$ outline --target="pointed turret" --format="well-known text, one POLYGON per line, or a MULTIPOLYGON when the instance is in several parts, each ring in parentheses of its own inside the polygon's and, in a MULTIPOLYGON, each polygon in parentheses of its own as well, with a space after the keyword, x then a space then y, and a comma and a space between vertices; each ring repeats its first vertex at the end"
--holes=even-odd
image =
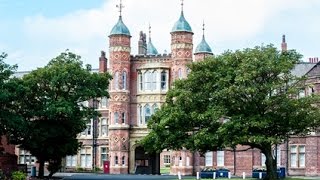
POLYGON ((122 18, 122 9, 124 6, 122 4, 121 0, 120 1, 120 5, 117 5, 117 6, 119 9, 119 13, 120 13, 118 21, 114 27, 112 29, 110 33, 110 36, 115 35, 123 35, 130 36, 131 38, 130 32, 126 25, 123 23, 122 18))
POLYGON ((147 46, 147 55, 157 55, 158 53, 157 49, 156 49, 152 43, 151 38, 151 27, 149 24, 149 40, 147 46))
POLYGON ((195 55, 195 61, 200 61, 204 59, 209 56, 212 56, 213 54, 211 49, 207 42, 206 43, 204 31, 205 31, 205 25, 203 22, 203 34, 201 42, 200 42, 196 48, 194 55, 195 55))

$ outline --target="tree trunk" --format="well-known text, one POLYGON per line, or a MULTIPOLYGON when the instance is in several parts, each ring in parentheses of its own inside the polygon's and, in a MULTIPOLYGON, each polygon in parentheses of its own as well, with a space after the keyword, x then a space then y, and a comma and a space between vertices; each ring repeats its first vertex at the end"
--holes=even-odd
POLYGON ((43 178, 44 176, 44 160, 40 158, 38 159, 39 163, 39 169, 38 176, 39 178, 43 178))
POLYGON ((266 162, 267 174, 265 178, 265 180, 276 180, 277 178, 277 168, 275 159, 274 159, 272 154, 272 150, 271 146, 269 147, 265 148, 267 149, 263 152, 265 154, 266 158, 266 162))

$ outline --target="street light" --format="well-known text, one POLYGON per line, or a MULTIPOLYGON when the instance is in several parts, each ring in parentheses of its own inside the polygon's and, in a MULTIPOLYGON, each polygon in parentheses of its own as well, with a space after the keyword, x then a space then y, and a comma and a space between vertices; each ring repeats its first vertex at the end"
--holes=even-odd
MULTIPOLYGON (((94 112, 93 116, 92 129, 92 168, 93 172, 95 170, 96 162, 96 145, 97 145, 96 141, 97 131, 96 133, 97 127, 97 116, 98 118, 97 114, 94 113, 96 112, 94 112)), ((93 110, 96 111, 98 108, 99 101, 95 98, 92 101, 92 106, 93 110)))

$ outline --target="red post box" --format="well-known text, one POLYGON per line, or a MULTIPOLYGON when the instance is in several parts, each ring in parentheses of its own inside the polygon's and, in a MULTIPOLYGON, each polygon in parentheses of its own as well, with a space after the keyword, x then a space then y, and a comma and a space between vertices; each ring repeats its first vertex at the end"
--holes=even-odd
POLYGON ((105 174, 109 174, 110 172, 110 161, 104 161, 103 168, 105 174))

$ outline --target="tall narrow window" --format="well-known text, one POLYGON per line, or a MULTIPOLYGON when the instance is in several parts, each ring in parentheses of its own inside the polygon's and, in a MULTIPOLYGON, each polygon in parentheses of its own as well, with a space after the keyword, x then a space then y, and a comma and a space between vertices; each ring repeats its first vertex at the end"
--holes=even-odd
POLYGON ((298 166, 301 167, 305 167, 305 146, 299 146, 299 153, 298 151, 299 155, 299 161, 298 166))
POLYGON ((144 81, 145 79, 145 90, 151 90, 152 75, 153 74, 149 71, 147 71, 146 73, 145 71, 145 76, 144 81))
POLYGON ((217 151, 217 166, 224 166, 224 151, 217 151))
POLYGON ((119 116, 118 112, 115 112, 114 115, 114 123, 117 124, 119 123, 119 116))
POLYGON ((213 166, 213 152, 211 151, 206 153, 205 154, 205 166, 213 166))
POLYGON ((115 165, 118 165, 118 156, 115 156, 115 165))
POLYGON ((87 168, 91 167, 92 163, 91 151, 91 147, 83 147, 82 149, 81 147, 80 154, 80 161, 81 159, 80 163, 82 168, 87 168))
POLYGON ((151 110, 149 105, 147 104, 144 108, 144 115, 145 119, 145 123, 146 125, 151 116, 151 110))
POLYGON ((141 105, 139 108, 139 113, 140 119, 139 117, 140 121, 140 124, 143 124, 143 108, 141 105))
POLYGON ((127 88, 127 73, 124 71, 122 74, 122 86, 123 90, 126 90, 127 88))
POLYGON ((266 166, 266 157, 262 152, 261 155, 261 166, 266 166))
POLYGON ((178 78, 181 79, 182 79, 182 72, 181 68, 179 69, 178 70, 178 78))
POLYGON ((167 77, 167 73, 164 71, 162 72, 161 73, 161 90, 165 90, 166 88, 166 87, 167 81, 166 83, 167 79, 166 81, 167 77))
POLYGON ((114 89, 117 90, 119 89, 119 74, 117 71, 114 75, 114 89))
POLYGON ((143 78, 142 73, 139 72, 138 77, 139 75, 139 87, 142 92, 143 89, 143 78))
POLYGON ((108 159, 108 148, 106 147, 101 147, 100 152, 100 161, 101 159, 100 165, 103 166, 104 161, 107 161, 108 159))
POLYGON ((122 165, 125 166, 125 156, 122 156, 122 165))
POLYGON ((108 135, 108 128, 107 119, 106 118, 102 118, 101 121, 101 136, 105 136, 104 137, 108 135))
POLYGON ((124 124, 126 120, 126 113, 123 112, 122 115, 122 123, 124 124))
POLYGON ((156 79, 157 73, 155 70, 153 73, 152 71, 151 79, 152 77, 151 84, 151 90, 155 90, 156 88, 156 79))
POLYGON ((107 97, 102 97, 101 100, 101 106, 102 108, 106 108, 107 106, 107 97))

